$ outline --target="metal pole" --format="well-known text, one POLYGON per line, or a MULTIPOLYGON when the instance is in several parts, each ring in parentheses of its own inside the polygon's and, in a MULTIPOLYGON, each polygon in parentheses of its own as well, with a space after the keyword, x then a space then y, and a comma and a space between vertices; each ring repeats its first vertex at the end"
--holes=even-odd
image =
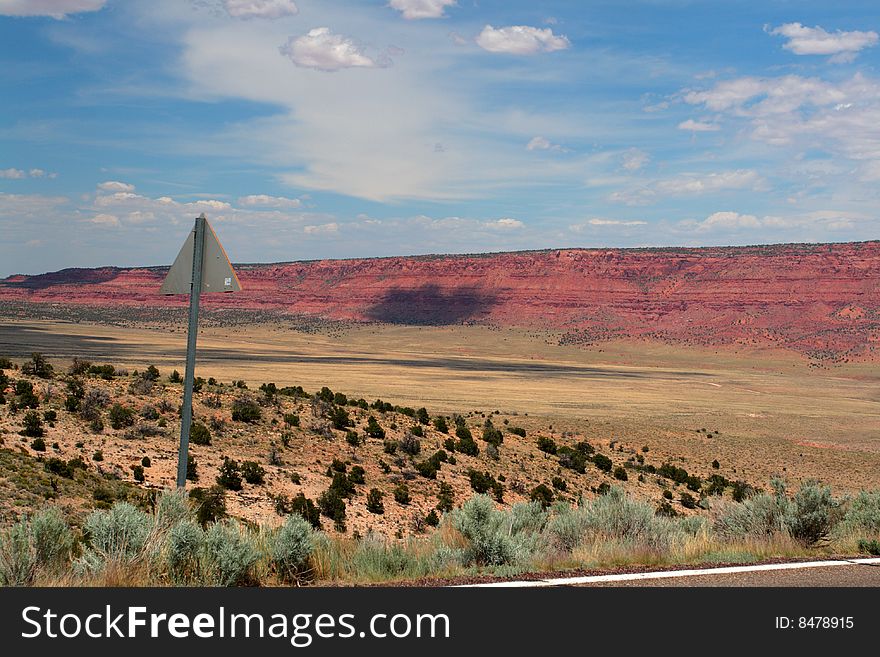
POLYGON ((181 429, 177 475, 177 487, 181 489, 185 488, 188 456, 188 447, 192 418, 192 399, 194 383, 194 374, 200 293, 202 285, 202 274, 206 217, 203 213, 195 219, 192 278, 192 285, 190 295, 189 318, 187 340, 186 366, 184 384, 184 397, 181 418, 181 429))

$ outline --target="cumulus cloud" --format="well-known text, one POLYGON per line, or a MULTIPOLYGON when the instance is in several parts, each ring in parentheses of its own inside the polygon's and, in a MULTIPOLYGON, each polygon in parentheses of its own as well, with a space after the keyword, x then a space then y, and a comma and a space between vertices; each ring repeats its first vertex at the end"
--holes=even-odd
POLYGON ((111 214, 101 213, 92 217, 89 221, 93 224, 106 227, 117 227, 120 225, 119 218, 111 214))
POLYGON ((766 188, 766 181, 755 170, 745 169, 704 174, 684 174, 671 178, 654 180, 644 185, 612 193, 608 199, 630 205, 640 205, 650 203, 661 198, 695 196, 732 190, 762 190, 766 188))
POLYGON ((300 67, 330 72, 346 68, 361 67, 374 67, 378 65, 377 61, 366 55, 362 47, 349 37, 333 34, 328 27, 313 28, 305 35, 297 38, 291 37, 285 45, 280 48, 281 53, 289 57, 294 64, 300 67))
POLYGON ((714 213, 696 225, 697 232, 703 232, 715 230, 737 230, 743 228, 758 228, 761 224, 756 216, 747 214, 741 214, 734 212, 725 211, 714 213))
POLYGON ((303 232, 308 235, 329 235, 338 233, 339 227, 335 221, 330 223, 315 225, 307 225, 303 227, 303 232))
POLYGON ((648 225, 647 222, 639 220, 621 220, 602 218, 591 218, 585 222, 569 225, 570 232, 579 233, 588 232, 592 230, 606 228, 628 228, 648 225))
POLYGON ((47 16, 60 20, 71 14, 98 11, 105 5, 106 0, 0 0, 0 15, 13 16, 47 16))
POLYGON ((486 25, 476 39, 476 43, 487 52, 523 55, 530 55, 542 52, 551 52, 569 48, 571 44, 567 37, 560 35, 554 35, 551 28, 539 28, 528 26, 512 26, 496 28, 490 25, 486 25))
POLYGON ((751 139, 777 146, 791 146, 798 148, 807 143, 858 161, 880 161, 880 82, 857 73, 852 78, 834 82, 792 75, 775 78, 742 78, 720 82, 708 89, 686 92, 683 97, 685 102, 721 112, 732 120, 745 120, 751 124, 751 139))
POLYGON ((650 156, 645 152, 637 148, 630 148, 622 154, 622 167, 628 171, 636 171, 644 167, 650 160, 650 156))
POLYGON ((716 124, 712 123, 697 121, 689 119, 678 124, 677 128, 680 130, 684 130, 694 132, 711 132, 720 130, 720 126, 716 124))
POLYGON ((259 18, 272 20, 298 14, 298 7, 293 0, 225 0, 224 4, 227 12, 232 18, 244 19, 259 18))
POLYGON ((51 173, 39 168, 32 168, 27 171, 16 168, 8 168, 6 169, 0 170, 0 179, 23 179, 28 177, 37 179, 46 177, 47 178, 53 179, 57 177, 57 173, 51 172, 51 173))
POLYGON ((837 63, 843 63, 851 61, 856 57, 857 53, 863 49, 877 45, 878 41, 878 34, 873 31, 837 31, 830 33, 818 26, 810 28, 796 22, 784 24, 769 31, 771 35, 784 36, 787 40, 783 47, 797 55, 820 55, 831 56, 831 61, 837 63))
POLYGON ((524 223, 522 221, 512 218, 507 217, 485 222, 485 226, 492 229, 511 230, 519 229, 524 227, 524 223))
POLYGON ((535 136, 526 144, 526 150, 531 151, 537 151, 548 150, 562 152, 566 150, 565 148, 558 144, 553 143, 547 139, 541 136, 535 136))
POLYGON ((390 0, 389 5, 392 8, 400 11, 404 18, 410 20, 434 18, 440 18, 445 16, 444 11, 446 7, 456 6, 456 0, 390 0))
POLYGON ((832 233, 853 229, 859 224, 864 224, 874 221, 872 216, 857 212, 834 210, 818 210, 809 212, 784 216, 769 215, 761 217, 729 211, 715 212, 701 221, 686 220, 678 223, 679 228, 698 233, 728 233, 764 231, 788 231, 796 229, 805 229, 811 231, 819 230, 823 233, 832 233))
POLYGON ((279 197, 261 194, 257 195, 250 195, 238 198, 238 205, 247 207, 256 206, 278 208, 297 208, 301 207, 302 203, 300 199, 295 199, 284 197, 279 197))
POLYGON ((101 183, 97 186, 99 190, 107 192, 126 192, 130 193, 135 191, 135 187, 134 185, 118 181, 107 181, 101 183))

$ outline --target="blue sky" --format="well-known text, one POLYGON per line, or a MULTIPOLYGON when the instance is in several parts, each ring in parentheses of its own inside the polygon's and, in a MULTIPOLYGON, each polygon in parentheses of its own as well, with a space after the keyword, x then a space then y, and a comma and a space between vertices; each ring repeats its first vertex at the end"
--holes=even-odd
POLYGON ((0 276, 79 266, 168 264, 174 257, 195 215, 205 211, 233 260, 241 262, 597 246, 723 245, 877 239, 880 172, 880 3, 866 2, 663 0, 548 2, 505 0, 0 0, 0 276))

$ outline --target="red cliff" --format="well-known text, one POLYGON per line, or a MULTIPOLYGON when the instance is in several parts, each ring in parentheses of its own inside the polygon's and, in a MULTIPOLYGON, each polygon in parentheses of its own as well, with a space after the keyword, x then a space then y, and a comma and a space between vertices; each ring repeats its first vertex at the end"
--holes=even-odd
MULTIPOLYGON (((860 243, 734 247, 642 249, 581 249, 456 256, 436 256, 318 261, 236 266, 244 289, 239 294, 203 296, 205 308, 259 310, 332 319, 433 325, 471 322, 562 331, 564 343, 588 343, 610 338, 646 338, 686 344, 748 344, 786 347, 816 358, 875 358, 880 341, 880 241, 860 243)), ((186 298, 159 296, 159 286, 167 268, 70 269, 37 276, 16 276, 0 281, 0 301, 126 307, 185 306, 186 298)))

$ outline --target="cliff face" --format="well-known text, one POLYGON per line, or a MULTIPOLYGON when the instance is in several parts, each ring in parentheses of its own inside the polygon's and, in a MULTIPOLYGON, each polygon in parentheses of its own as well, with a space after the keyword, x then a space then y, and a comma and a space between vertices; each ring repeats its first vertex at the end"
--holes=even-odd
MULTIPOLYGON (((873 358, 880 343, 880 242, 838 244, 705 248, 567 250, 464 256, 410 257, 237 266, 243 289, 240 294, 204 294, 204 306, 318 315, 323 318, 431 325, 472 322, 560 330, 566 343, 589 343, 609 338, 649 338, 680 343, 719 345, 734 343, 783 346, 817 358, 873 358)), ((0 281, 0 300, 100 306, 183 306, 185 297, 160 297, 158 290, 167 268, 131 269, 70 269, 37 276, 16 276, 0 281)))

